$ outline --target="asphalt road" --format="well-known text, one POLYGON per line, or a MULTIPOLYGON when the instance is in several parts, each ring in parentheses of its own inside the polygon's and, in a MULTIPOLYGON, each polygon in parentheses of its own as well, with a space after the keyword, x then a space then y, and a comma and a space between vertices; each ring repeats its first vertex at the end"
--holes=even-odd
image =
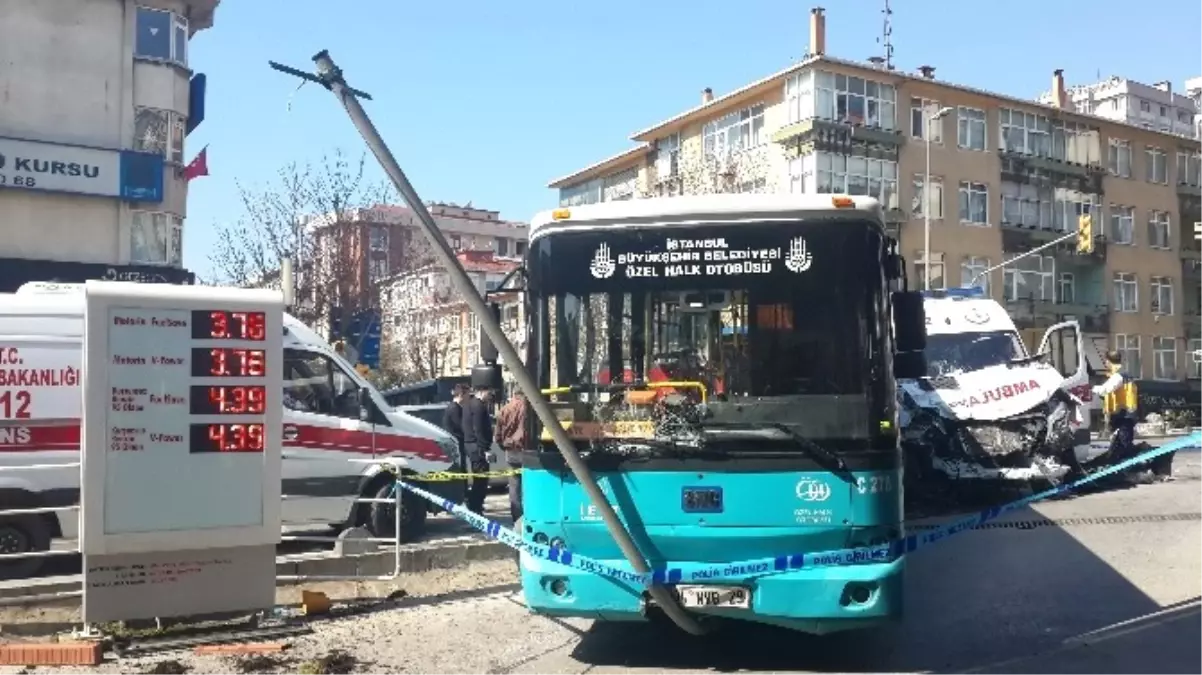
MULTIPOLYGON (((1050 519, 1060 524, 1028 528, 998 528, 968 532, 912 554, 908 565, 907 616, 897 629, 865 634, 846 634, 817 638, 755 625, 732 624, 703 639, 691 638, 671 626, 651 624, 594 624, 585 620, 557 621, 532 615, 523 607, 509 561, 498 561, 498 583, 452 598, 337 622, 318 638, 326 646, 334 636, 347 635, 357 658, 379 672, 596 673, 751 671, 829 672, 833 671, 1018 672, 1202 672, 1200 602, 1202 594, 1202 460, 1197 451, 1177 455, 1174 483, 1145 485, 1038 504, 1017 519, 1050 519)), ((302 641, 295 647, 302 653, 315 646, 302 641)))

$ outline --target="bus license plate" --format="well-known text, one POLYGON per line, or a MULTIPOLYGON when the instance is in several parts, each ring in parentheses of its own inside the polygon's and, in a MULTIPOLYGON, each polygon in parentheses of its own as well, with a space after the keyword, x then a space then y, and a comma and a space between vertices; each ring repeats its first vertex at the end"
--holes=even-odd
POLYGON ((689 586, 676 586, 677 592, 681 602, 685 607, 698 608, 741 608, 746 609, 750 607, 750 590, 746 588, 729 586, 689 586))

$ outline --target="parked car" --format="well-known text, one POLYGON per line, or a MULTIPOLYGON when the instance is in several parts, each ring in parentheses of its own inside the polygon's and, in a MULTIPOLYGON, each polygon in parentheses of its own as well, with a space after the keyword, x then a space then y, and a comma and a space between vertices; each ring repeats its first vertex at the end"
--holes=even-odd
MULTIPOLYGON (((432 404, 395 406, 395 410, 417 418, 442 428, 443 418, 448 403, 436 403, 432 404)), ((504 451, 494 442, 487 457, 491 471, 502 471, 508 469, 504 451)), ((490 478, 490 487, 496 488, 506 486, 508 481, 506 476, 490 478)))

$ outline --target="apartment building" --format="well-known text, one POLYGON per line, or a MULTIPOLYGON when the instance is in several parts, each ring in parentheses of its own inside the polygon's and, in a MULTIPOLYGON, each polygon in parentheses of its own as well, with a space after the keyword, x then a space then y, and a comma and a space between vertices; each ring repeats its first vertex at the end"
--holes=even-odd
MULTIPOLYGON (((1126 123, 1130 125, 1198 139, 1198 130, 1195 124, 1195 116, 1199 112, 1197 102, 1189 95, 1190 81, 1186 81, 1186 94, 1174 93, 1171 81, 1162 81, 1149 85, 1125 78, 1114 76, 1099 82, 1069 87, 1067 91, 1067 103, 1075 111, 1126 123)), ((1057 92, 1049 91, 1039 95, 1039 103, 1055 104, 1057 92)))
POLYGON ((191 36, 212 26, 218 0, 7 0, 0 4, 0 89, 5 93, 0 108, 0 292, 12 291, 25 282, 54 280, 75 283, 98 279, 167 283, 193 283, 194 275, 182 267, 182 245, 187 197, 185 139, 203 119, 205 78, 188 59, 191 36))
MULTIPOLYGON (((480 362, 480 327, 478 318, 454 289, 445 270, 436 264, 398 274, 382 284, 382 302, 387 350, 391 352, 391 365, 411 382, 435 377, 468 375, 472 367, 480 362)), ((459 251, 457 257, 480 293, 496 291, 522 262, 514 257, 501 257, 488 250, 459 251)), ((519 292, 493 293, 489 298, 501 305, 501 325, 512 342, 521 350, 525 342, 525 315, 519 292)))
MULTIPOLYGON (((634 134, 635 147, 551 182, 563 206, 660 195, 765 191, 872 195, 886 207, 888 225, 909 262, 912 287, 919 287, 929 263, 935 288, 977 283, 1005 305, 1028 335, 1068 317, 1080 321, 1093 344, 1123 351, 1130 371, 1147 382, 1143 390, 1176 397, 1187 390, 1182 380, 1192 380, 1196 391, 1199 372, 1186 350, 1200 348, 1198 244, 1192 238, 1192 222, 1202 220, 1199 141, 1074 110, 1061 70, 1053 73, 1053 101, 1042 103, 937 80, 934 67, 924 66, 912 73, 829 57, 825 52, 825 13, 815 8, 810 17, 810 54, 802 62, 720 97, 705 89, 700 105, 634 134), (1092 255, 1082 256, 1067 242, 986 274, 991 267, 1072 231, 1080 214, 1092 214, 1098 244, 1092 255), (930 260, 923 251, 923 209, 930 210, 932 236, 930 260), (931 179, 927 187, 923 168, 930 149, 931 179)), ((1100 358, 1090 350, 1090 361, 1100 369, 1100 358)))

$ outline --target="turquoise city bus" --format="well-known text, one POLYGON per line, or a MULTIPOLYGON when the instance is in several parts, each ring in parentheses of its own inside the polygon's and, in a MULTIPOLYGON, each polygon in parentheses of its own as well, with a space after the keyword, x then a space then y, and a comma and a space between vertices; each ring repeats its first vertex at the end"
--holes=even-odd
MULTIPOLYGON (((885 228, 881 207, 871 198, 824 195, 711 195, 624 201, 560 209, 540 214, 532 221, 525 269, 528 318, 527 363, 595 478, 653 568, 666 569, 768 558, 787 561, 771 569, 731 566, 731 572, 700 581, 667 575, 663 580, 683 606, 701 619, 721 615, 819 633, 876 625, 901 615, 905 556, 899 551, 860 564, 798 567, 799 554, 881 545, 904 535, 895 378, 924 374, 922 296, 904 290, 904 264, 885 228)), ((538 430, 539 448, 523 453, 524 537, 623 569, 631 568, 545 430, 538 430)), ((536 614, 638 622, 658 611, 644 587, 523 553, 519 562, 526 603, 536 614)))

